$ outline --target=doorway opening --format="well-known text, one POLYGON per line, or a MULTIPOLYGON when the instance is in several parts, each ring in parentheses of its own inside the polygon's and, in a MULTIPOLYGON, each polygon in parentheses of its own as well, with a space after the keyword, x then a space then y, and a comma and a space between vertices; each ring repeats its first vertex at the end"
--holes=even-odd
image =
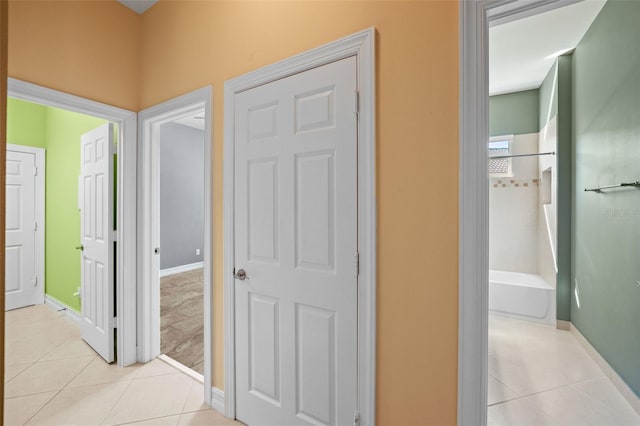
POLYGON ((132 241, 127 237, 121 239, 123 228, 117 229, 115 225, 127 226, 132 223, 126 219, 127 207, 123 201, 128 192, 120 191, 123 180, 131 178, 123 165, 127 163, 135 114, 9 78, 8 105, 9 170, 16 172, 8 184, 8 194, 15 193, 6 206, 15 223, 7 229, 7 234, 21 234, 22 244, 14 244, 9 240, 6 250, 16 255, 7 257, 16 261, 7 266, 8 299, 29 289, 35 294, 7 307, 14 308, 45 303, 65 313, 80 325, 82 338, 108 362, 116 361, 123 366, 133 363, 130 353, 131 326, 124 311, 128 305, 123 291, 131 276, 120 261, 132 241), (115 176, 116 162, 120 165, 121 175, 115 176), (20 160, 11 155, 24 156, 20 160))
MULTIPOLYGON (((585 73, 595 80, 599 68, 585 66, 585 58, 601 58, 606 42, 593 49, 595 39, 600 40, 618 23, 610 17, 621 12, 618 4, 599 2, 461 2, 461 139, 460 257, 459 424, 481 422, 495 424, 537 423, 554 424, 599 422, 616 424, 638 419, 630 404, 638 404, 630 390, 572 323, 585 318, 581 311, 577 279, 574 284, 575 241, 591 231, 575 234, 571 217, 577 215, 572 199, 582 199, 582 190, 576 189, 581 170, 575 170, 580 158, 580 127, 573 124, 581 117, 591 88, 585 86, 585 73), (550 40, 572 27, 570 19, 580 15, 583 27, 574 40, 565 39, 566 45, 538 56, 537 62, 551 61, 532 85, 498 88, 499 83, 507 85, 531 73, 531 64, 525 64, 526 52, 537 45, 554 49, 550 40), (515 27, 522 32, 509 34, 502 46, 494 36, 515 27), (495 61, 501 52, 510 60, 497 67, 495 61), (528 36, 521 30, 532 23, 536 31, 528 36), (562 24, 540 23, 551 15, 562 24), (502 72, 501 82, 492 80, 502 72), (510 45, 518 51, 507 52, 510 45)), ((589 163, 592 180, 598 168, 589 163)), ((583 210, 583 214, 594 214, 597 209, 583 210)))
POLYGON ((138 215, 141 242, 139 254, 141 260, 138 315, 140 339, 138 350, 138 361, 145 362, 158 357, 204 383, 205 403, 212 405, 211 349, 212 265, 211 238, 211 87, 205 87, 140 112, 140 201, 138 215))

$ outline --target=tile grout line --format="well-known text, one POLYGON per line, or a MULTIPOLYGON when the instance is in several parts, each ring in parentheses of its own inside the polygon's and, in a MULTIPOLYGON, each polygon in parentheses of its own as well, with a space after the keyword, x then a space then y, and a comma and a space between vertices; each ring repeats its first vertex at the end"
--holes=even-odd
POLYGON ((104 423, 109 417, 117 405, 129 388, 135 379, 135 375, 131 380, 129 380, 127 385, 124 389, 123 391, 117 399, 104 417, 99 423, 99 425, 103 425, 104 423))
POLYGON ((44 404, 31 416, 26 420, 24 424, 26 424, 34 417, 54 399, 64 390, 66 389, 69 384, 70 383, 88 367, 93 361, 94 360, 91 360, 76 374, 63 385, 63 387, 56 391, 55 395, 51 398, 44 404))

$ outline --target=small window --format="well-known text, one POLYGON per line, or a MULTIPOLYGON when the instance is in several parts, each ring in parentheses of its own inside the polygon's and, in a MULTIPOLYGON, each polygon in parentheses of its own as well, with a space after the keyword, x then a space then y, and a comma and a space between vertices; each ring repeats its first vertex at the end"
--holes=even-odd
POLYGON ((491 138, 488 144, 489 158, 489 173, 490 177, 508 177, 512 176, 512 158, 491 158, 494 157, 499 157, 507 155, 510 155, 513 136, 500 136, 491 138))

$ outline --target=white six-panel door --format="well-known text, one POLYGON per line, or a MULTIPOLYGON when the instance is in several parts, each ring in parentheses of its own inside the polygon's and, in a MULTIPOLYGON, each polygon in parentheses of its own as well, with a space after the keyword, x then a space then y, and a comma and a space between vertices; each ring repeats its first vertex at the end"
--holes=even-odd
POLYGON ((5 259, 6 273, 5 278, 6 310, 14 309, 35 304, 39 290, 36 275, 35 250, 36 239, 35 199, 36 159, 33 153, 20 152, 7 150, 6 169, 6 230, 5 259))
POLYGON ((81 136, 81 172, 79 190, 79 197, 81 209, 81 241, 82 247, 81 282, 81 330, 82 338, 99 354, 108 362, 114 361, 114 275, 114 254, 113 177, 112 173, 114 148, 112 123, 108 123, 81 136))
POLYGON ((348 58, 246 91, 235 97, 235 255, 236 275, 242 269, 249 279, 235 279, 236 345, 236 416, 249 425, 352 424, 357 402, 357 168, 356 58, 348 58))

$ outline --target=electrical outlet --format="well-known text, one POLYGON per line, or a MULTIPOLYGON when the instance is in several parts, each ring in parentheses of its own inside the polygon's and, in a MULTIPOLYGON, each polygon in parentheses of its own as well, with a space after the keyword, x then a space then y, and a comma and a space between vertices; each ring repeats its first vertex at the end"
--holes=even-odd
POLYGON ((200 249, 196 249, 196 255, 200 255, 200 249))

